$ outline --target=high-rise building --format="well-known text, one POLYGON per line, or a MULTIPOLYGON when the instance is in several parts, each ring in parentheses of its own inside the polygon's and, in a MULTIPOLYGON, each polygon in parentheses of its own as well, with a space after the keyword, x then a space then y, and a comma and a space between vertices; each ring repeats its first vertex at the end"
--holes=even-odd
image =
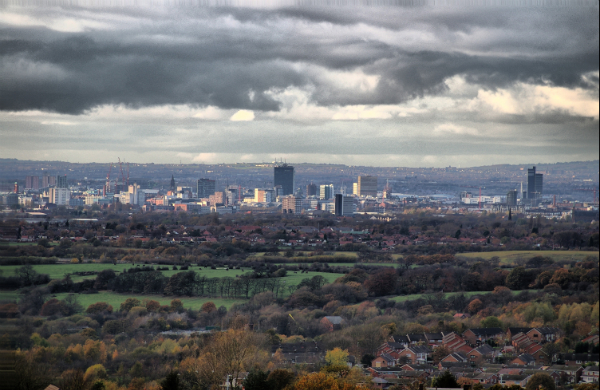
POLYGON ((68 188, 67 179, 67 175, 61 176, 60 175, 56 177, 56 188, 68 188))
POLYGON ((262 189, 256 188, 254 194, 254 201, 256 202, 260 202, 269 203, 274 201, 274 190, 270 189, 262 189))
POLYGON ((341 194, 335 194, 335 207, 334 211, 336 216, 352 216, 355 210, 354 202, 354 198, 349 196, 345 196, 341 194))
POLYGON ((69 205, 70 193, 69 188, 53 187, 49 189, 49 202, 58 205, 69 205))
POLYGON ((38 190, 39 188, 40 181, 38 176, 26 176, 26 182, 25 189, 29 189, 38 190))
POLYGON ((280 185, 283 190, 283 195, 289 195, 294 193, 294 168, 295 167, 285 164, 279 165, 274 167, 274 186, 280 185))
POLYGON ((358 196, 364 197, 365 196, 377 197, 377 176, 358 176, 357 191, 358 189, 358 196))
POLYGON ((518 192, 515 188, 515 190, 509 190, 507 194, 507 205, 510 206, 517 206, 518 192))
POLYGON ((176 190, 176 186, 174 177, 173 174, 170 182, 170 190, 173 194, 176 190))
POLYGON ((358 195, 358 183, 353 183, 353 195, 358 195))
POLYGON ((316 196, 317 194, 317 186, 311 182, 306 188, 307 196, 316 196))
POLYGON ((200 198, 207 198, 211 195, 215 194, 216 185, 216 181, 214 180, 209 179, 205 178, 202 178, 197 181, 197 197, 200 198))
POLYGON ((294 214, 298 214, 302 212, 302 202, 303 200, 294 196, 290 195, 291 196, 285 196, 282 200, 282 213, 294 214))
POLYGON ((536 173, 536 166, 528 169, 528 180, 527 195, 527 199, 529 199, 531 204, 536 204, 541 197, 543 192, 543 174, 536 173))
POLYGON ((323 200, 333 199, 334 195, 334 188, 333 184, 328 184, 330 185, 320 185, 319 198, 323 200))

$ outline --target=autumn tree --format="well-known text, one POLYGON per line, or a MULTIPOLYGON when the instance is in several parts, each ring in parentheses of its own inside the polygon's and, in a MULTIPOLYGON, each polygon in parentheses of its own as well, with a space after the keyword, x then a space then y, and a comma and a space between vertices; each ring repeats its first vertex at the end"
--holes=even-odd
POLYGON ((340 348, 335 348, 326 352, 325 360, 327 364, 335 366, 346 366, 348 359, 348 350, 343 350, 340 348))
POLYGON ((103 312, 112 313, 113 311, 113 307, 107 303, 105 302, 98 302, 88 306, 87 310, 86 308, 86 313, 90 314, 94 314, 103 312))
POLYGON ((553 378, 549 374, 545 373, 534 373, 531 377, 527 383, 525 389, 528 390, 555 390, 556 388, 555 382, 553 378))
POLYGON ((471 301, 467 307, 467 311, 472 314, 474 314, 476 313, 483 308, 483 304, 481 300, 477 298, 471 301))
POLYGON ((124 312, 128 312, 131 308, 139 306, 142 306, 141 301, 135 298, 127 298, 125 302, 121 303, 120 307, 120 311, 124 312))
POLYGON ((213 302, 210 301, 205 303, 201 306, 201 311, 207 313, 211 313, 217 311, 217 307, 216 306, 213 302))
POLYGON ((389 295, 394 293, 396 289, 397 277, 396 271, 392 268, 384 268, 369 277, 364 283, 365 288, 366 288, 370 295, 376 296, 380 296, 389 295))
POLYGON ((438 347, 434 349, 432 356, 434 364, 440 364, 438 363, 452 352, 449 349, 444 346, 438 346, 438 347))

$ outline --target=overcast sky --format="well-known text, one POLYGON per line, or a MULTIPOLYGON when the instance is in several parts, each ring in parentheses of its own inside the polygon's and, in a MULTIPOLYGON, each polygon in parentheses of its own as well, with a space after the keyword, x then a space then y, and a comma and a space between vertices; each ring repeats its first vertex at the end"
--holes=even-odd
POLYGON ((261 162, 281 158, 293 163, 310 162, 381 166, 470 166, 503 163, 545 163, 599 159, 599 15, 597 1, 584 5, 491 6, 443 5, 432 2, 423 6, 323 6, 276 3, 231 7, 199 6, 193 2, 154 2, 143 5, 98 6, 103 2, 56 7, 2 5, 0 15, 0 157, 9 158, 90 162, 116 161, 170 163, 261 162))

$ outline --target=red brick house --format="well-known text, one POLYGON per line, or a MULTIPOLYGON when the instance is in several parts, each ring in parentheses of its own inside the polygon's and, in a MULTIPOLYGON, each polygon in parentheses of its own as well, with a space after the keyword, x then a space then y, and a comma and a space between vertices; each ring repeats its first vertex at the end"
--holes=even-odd
POLYGON ((433 353, 428 347, 422 346, 412 346, 404 349, 399 355, 399 361, 408 363, 417 364, 426 364, 430 355, 433 353))
POLYGON ((465 341, 473 347, 483 344, 489 340, 498 340, 504 337, 505 335, 501 328, 475 328, 465 331, 462 335, 465 341))
POLYGON ((558 328, 546 327, 540 328, 534 328, 525 334, 533 341, 537 343, 542 343, 553 342, 560 337, 560 331, 558 328))
POLYGON ((330 332, 341 329, 343 322, 343 318, 339 316, 326 316, 321 319, 320 323, 326 327, 327 327, 328 331, 330 332))

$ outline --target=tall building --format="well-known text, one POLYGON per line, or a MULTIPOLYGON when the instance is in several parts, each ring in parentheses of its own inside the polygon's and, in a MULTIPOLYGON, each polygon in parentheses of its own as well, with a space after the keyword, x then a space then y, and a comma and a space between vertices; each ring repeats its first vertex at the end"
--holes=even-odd
POLYGON ((39 187, 40 181, 38 176, 26 176, 26 182, 25 189, 30 189, 37 190, 41 187, 39 187))
POLYGON ((211 195, 215 194, 216 185, 216 181, 214 180, 209 179, 205 178, 202 178, 197 181, 197 197, 200 198, 207 198, 211 195))
POLYGON ((311 182, 306 188, 307 196, 316 196, 317 194, 317 186, 311 182))
POLYGON ((330 185, 320 185, 319 198, 323 200, 333 199, 334 195, 334 188, 333 184, 328 184, 330 185))
POLYGON ((531 204, 537 204, 537 200, 540 199, 543 193, 543 174, 536 173, 536 166, 528 169, 528 178, 527 197, 530 201, 531 204))
POLYGON ((290 195, 294 193, 294 167, 284 163, 284 164, 274 167, 274 186, 280 185, 283 190, 283 195, 290 195))
POLYGON ((334 212, 336 216, 352 216, 355 210, 354 203, 354 198, 349 196, 345 196, 341 194, 335 194, 335 205, 334 212))
POLYGON ((68 188, 67 179, 67 175, 61 176, 60 175, 56 177, 56 187, 59 188, 68 188))
POLYGON ((516 206, 517 204, 518 195, 518 191, 516 190, 509 190, 507 194, 507 205, 510 206, 516 206))
POLYGON ((377 176, 358 176, 357 191, 358 189, 358 196, 364 197, 365 196, 377 197, 377 176))
POLYGON ((274 194, 274 190, 270 189, 262 189, 256 188, 254 194, 254 201, 257 202, 261 202, 268 203, 273 202, 275 197, 274 194))
POLYGON ((170 190, 173 194, 176 190, 176 186, 174 177, 173 174, 170 182, 170 190))
POLYGON ((285 196, 282 200, 282 213, 294 214, 298 214, 302 212, 302 199, 296 197, 292 195, 288 196, 285 196))
POLYGON ((358 197, 358 183, 353 183, 353 195, 357 195, 358 197))
POLYGON ((42 180, 42 188, 48 188, 48 187, 56 185, 56 176, 49 176, 47 172, 46 171, 43 175, 42 180))
POLYGON ((70 197, 70 192, 68 188, 55 187, 51 187, 48 192, 49 192, 49 202, 58 205, 68 205, 70 197))

